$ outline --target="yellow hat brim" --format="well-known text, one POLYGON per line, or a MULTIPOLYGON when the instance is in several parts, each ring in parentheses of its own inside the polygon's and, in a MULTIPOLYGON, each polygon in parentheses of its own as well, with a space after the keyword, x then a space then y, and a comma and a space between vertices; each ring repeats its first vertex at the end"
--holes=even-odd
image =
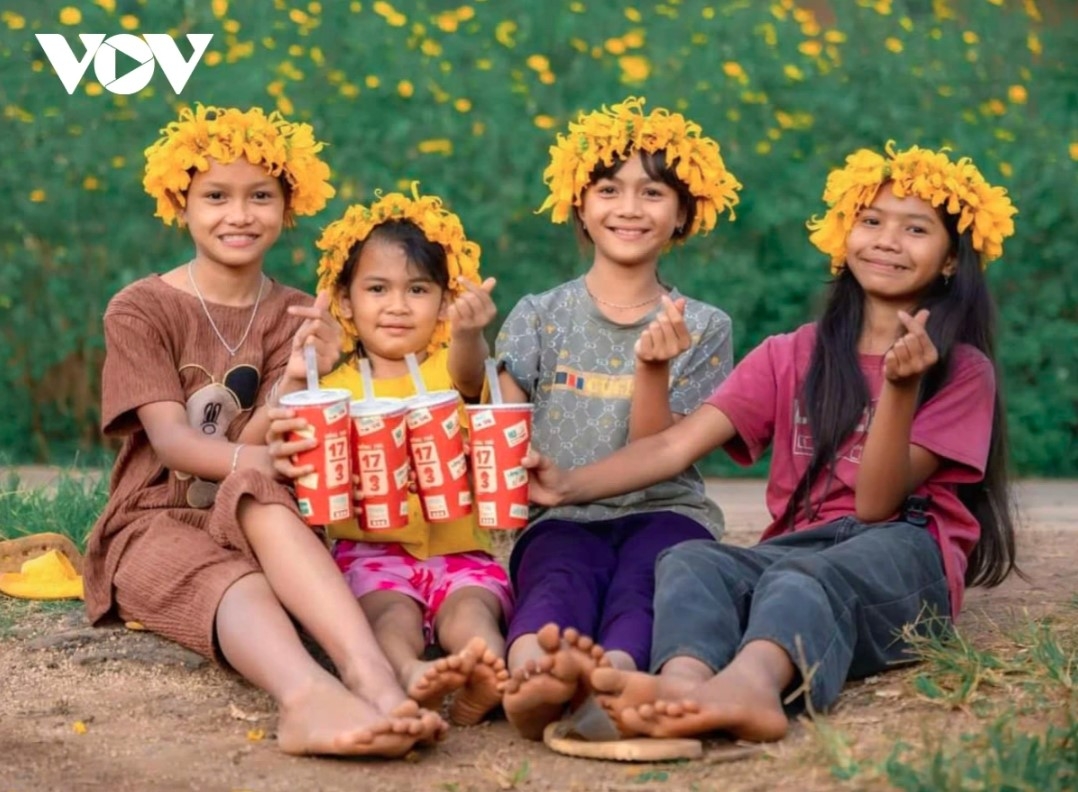
POLYGON ((0 592, 12 597, 36 600, 84 599, 83 577, 78 573, 67 556, 56 550, 51 550, 46 553, 23 563, 20 572, 11 572, 0 575, 0 592))

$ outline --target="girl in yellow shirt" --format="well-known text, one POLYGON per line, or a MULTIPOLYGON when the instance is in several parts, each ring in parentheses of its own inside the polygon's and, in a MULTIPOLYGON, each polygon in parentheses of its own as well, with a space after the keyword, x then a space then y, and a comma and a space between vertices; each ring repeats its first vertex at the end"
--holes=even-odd
MULTIPOLYGON (((365 357, 371 364, 375 396, 401 398, 416 394, 404 356, 415 353, 427 390, 457 389, 466 400, 479 400, 488 348, 482 330, 497 314, 490 295, 495 279, 479 282, 479 246, 466 239, 458 216, 444 209, 438 197, 420 196, 414 186, 412 198, 399 193, 387 194, 369 207, 354 205, 326 229, 317 244, 324 254, 319 265, 319 290, 332 294, 330 310, 343 328, 345 362, 320 381, 324 388, 348 388, 356 400, 365 397, 358 361, 365 357)), ((505 679, 503 624, 512 604, 506 570, 492 557, 489 533, 477 527, 474 515, 446 523, 427 523, 415 495, 411 496, 409 525, 399 530, 367 532, 350 520, 329 525, 335 559, 369 620, 381 646, 408 695, 434 710, 450 695, 450 719, 465 726, 476 723, 501 700, 497 685, 505 679), (437 643, 448 655, 432 661, 422 657, 429 643, 437 643)), ((271 430, 279 436, 296 427, 296 420, 279 419, 271 430)), ((280 456, 278 468, 294 476, 303 474, 280 456)), ((308 447, 290 443, 289 454, 308 447)))

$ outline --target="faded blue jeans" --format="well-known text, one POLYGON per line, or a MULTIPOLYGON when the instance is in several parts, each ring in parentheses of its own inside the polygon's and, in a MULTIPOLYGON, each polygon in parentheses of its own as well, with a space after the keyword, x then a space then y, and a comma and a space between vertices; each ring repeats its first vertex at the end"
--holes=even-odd
MULTIPOLYGON (((707 541, 689 541, 668 549, 659 558, 656 570, 655 616, 651 668, 655 674, 674 656, 697 658, 716 672, 728 665, 743 645, 754 640, 768 640, 783 648, 798 669, 811 669, 810 702, 816 710, 826 710, 836 701, 846 680, 864 677, 912 660, 900 635, 903 626, 928 617, 933 629, 950 624, 949 594, 939 547, 927 529, 905 522, 866 525, 849 516, 809 530, 790 533, 745 549, 707 541)), ((927 631, 930 624, 922 621, 917 629, 927 631)))

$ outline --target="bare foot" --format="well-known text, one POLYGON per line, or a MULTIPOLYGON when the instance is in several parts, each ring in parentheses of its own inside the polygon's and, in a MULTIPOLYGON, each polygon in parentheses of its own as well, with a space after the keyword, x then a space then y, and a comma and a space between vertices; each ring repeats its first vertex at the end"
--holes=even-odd
POLYGON ((406 700, 390 713, 392 717, 405 721, 408 725, 408 733, 416 737, 418 742, 424 745, 432 745, 445 737, 448 731, 448 724, 439 713, 420 707, 418 703, 410 698, 406 700))
POLYGON ((688 677, 672 675, 653 675, 604 669, 598 671, 591 677, 599 699, 624 735, 644 734, 654 737, 684 737, 722 730, 742 739, 754 741, 773 741, 783 739, 788 729, 788 720, 783 710, 780 696, 768 682, 767 677, 736 666, 729 666, 705 682, 699 683, 688 677))
POLYGON ((281 705, 278 721, 278 746, 285 752, 291 754, 348 755, 366 755, 398 758, 411 750, 418 738, 410 733, 415 718, 389 718, 367 701, 355 695, 337 681, 328 682, 319 681, 303 694, 281 705))
MULTIPOLYGON (((367 667, 362 675, 342 674, 341 681, 353 694, 372 703, 386 716, 395 717, 402 706, 411 701, 399 684, 387 662, 383 671, 379 669, 373 672, 367 667)), ((413 715, 420 709, 413 701, 411 705, 413 715)))
POLYGON ((549 674, 554 659, 548 655, 534 660, 529 660, 520 668, 514 671, 502 686, 503 694, 502 704, 508 720, 524 738, 534 740, 541 740, 544 727, 561 716, 576 686, 567 684, 549 674))
POLYGON ((405 689, 409 697, 418 702, 421 707, 439 711, 446 696, 464 686, 477 660, 466 650, 431 661, 423 661, 417 660, 410 670, 406 670, 402 675, 405 689))
POLYGON ((609 665, 602 648, 589 638, 570 628, 560 633, 556 624, 547 624, 536 633, 538 644, 547 654, 527 664, 512 675, 504 690, 503 704, 508 720, 525 738, 539 740, 545 726, 560 717, 567 706, 577 706, 591 693, 590 676, 595 669, 609 665))
POLYGON ((475 663, 464 685, 453 698, 449 707, 449 718, 455 724, 467 726, 474 725, 480 722, 484 716, 500 703, 502 696, 500 688, 510 678, 504 660, 489 649, 485 641, 480 637, 475 637, 468 644, 463 651, 475 659, 475 663))
POLYGON ((575 628, 567 628, 558 635, 556 625, 551 624, 543 627, 537 635, 540 646, 550 654, 554 661, 550 673, 567 684, 572 683, 575 689, 569 701, 571 706, 576 705, 593 692, 590 681, 592 672, 601 667, 608 667, 610 663, 605 656, 604 650, 589 637, 582 635, 575 628))
MULTIPOLYGON (((610 668, 601 668, 593 672, 590 679, 597 701, 615 722, 620 732, 625 736, 632 736, 643 733, 629 728, 622 720, 621 715, 625 710, 656 701, 659 697, 658 688, 661 677, 641 672, 633 672, 610 668)), ((687 686, 679 695, 687 695, 692 688, 687 686)))

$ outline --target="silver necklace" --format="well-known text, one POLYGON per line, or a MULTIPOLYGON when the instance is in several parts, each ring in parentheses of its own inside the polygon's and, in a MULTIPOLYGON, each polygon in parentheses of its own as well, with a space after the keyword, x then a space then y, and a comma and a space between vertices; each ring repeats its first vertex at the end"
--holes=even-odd
POLYGON ((208 309, 206 302, 193 277, 193 269, 194 259, 187 263, 187 273, 189 282, 199 300, 204 313, 217 337, 229 353, 230 357, 234 356, 247 339, 258 311, 267 278, 263 272, 259 289, 250 319, 244 332, 235 346, 230 345, 225 339, 214 321, 208 309))
POLYGON ((651 304, 661 299, 662 295, 661 293, 647 300, 632 304, 620 304, 607 301, 596 296, 591 290, 585 278, 583 281, 586 292, 593 301, 597 303, 611 308, 625 310, 643 307, 651 304))

